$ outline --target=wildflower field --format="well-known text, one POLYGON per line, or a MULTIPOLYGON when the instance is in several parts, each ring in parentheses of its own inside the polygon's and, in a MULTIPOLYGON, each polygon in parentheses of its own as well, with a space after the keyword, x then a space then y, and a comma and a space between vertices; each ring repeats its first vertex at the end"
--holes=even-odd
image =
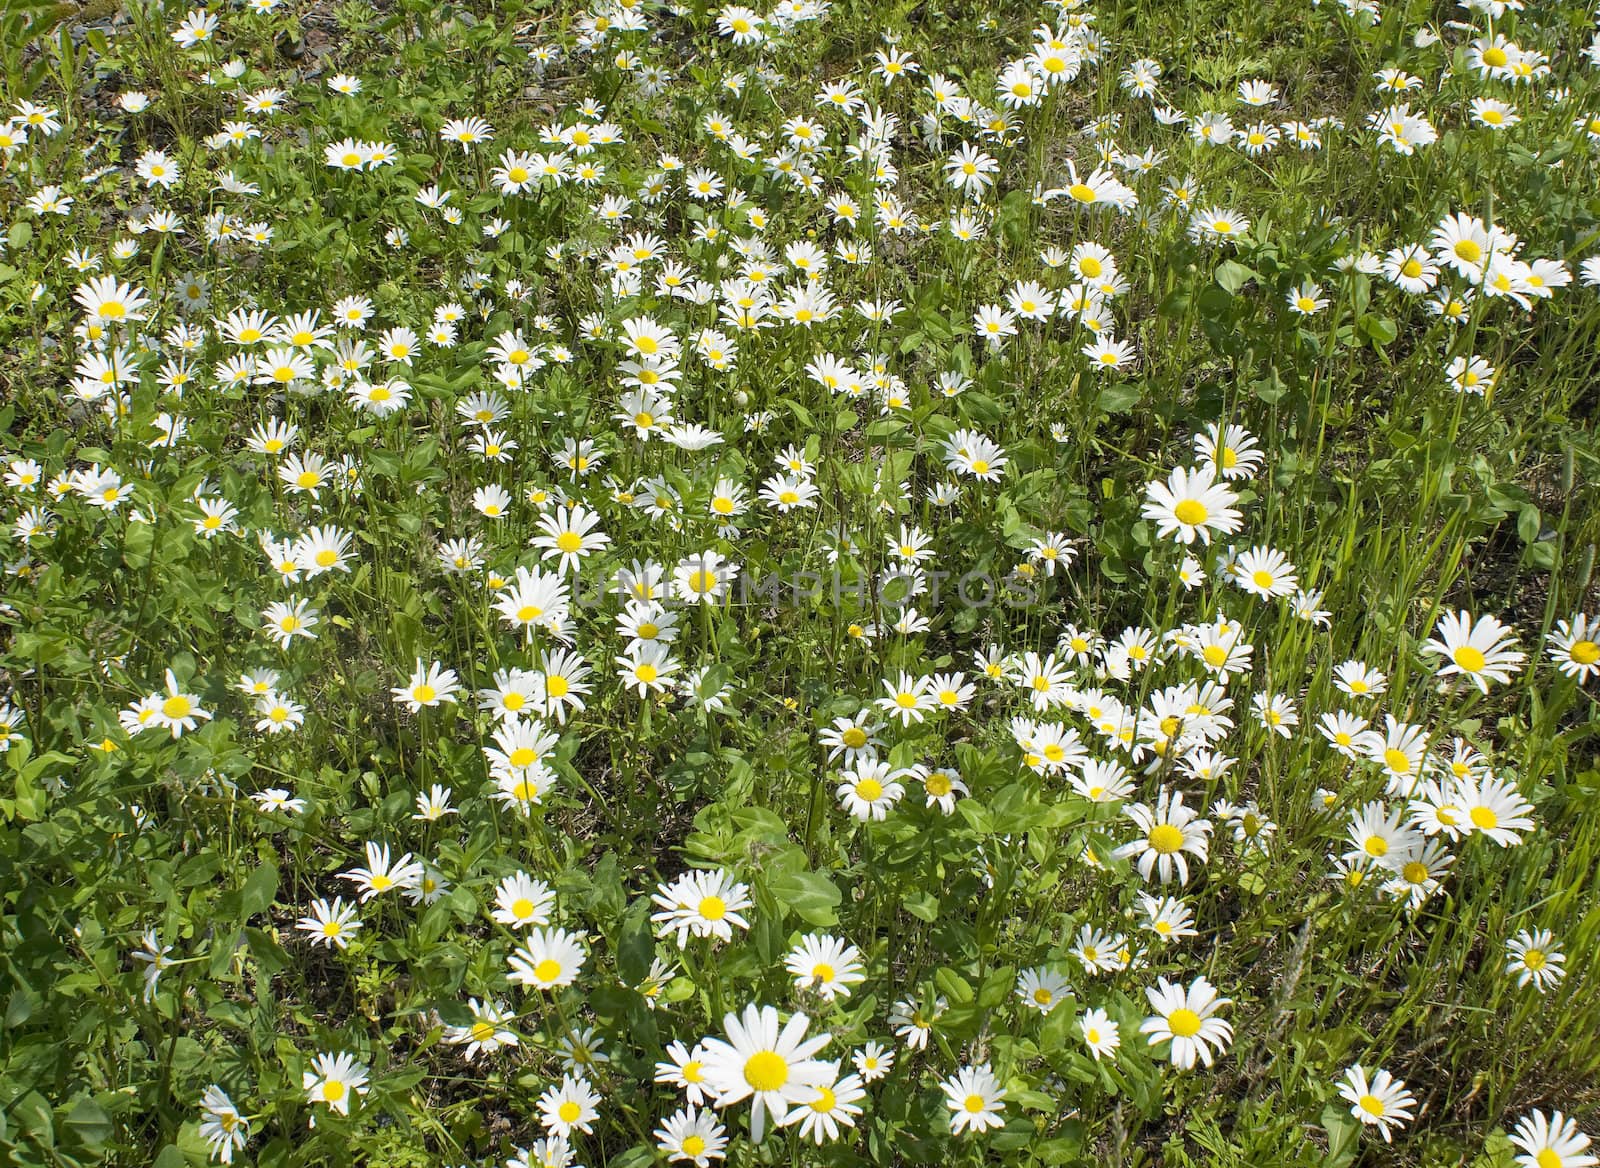
POLYGON ((497 1168, 929 1165, 1584 1168, 1600 1140, 1600 440, 1600 33, 1595 6, 1558 0, 782 0, 757 7, 639 0, 284 0, 22 3, 0 16, 0 1164, 497 1168))

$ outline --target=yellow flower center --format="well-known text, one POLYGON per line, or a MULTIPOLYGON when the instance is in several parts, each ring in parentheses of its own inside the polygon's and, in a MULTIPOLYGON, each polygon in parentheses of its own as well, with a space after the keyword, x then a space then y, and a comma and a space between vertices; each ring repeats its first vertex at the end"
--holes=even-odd
POLYGON ((552 958, 546 957, 537 963, 533 971, 536 979, 542 982, 549 983, 553 982, 562 974, 562 968, 560 962, 552 958))
POLYGON ((562 1122, 569 1124, 574 1123, 582 1113, 579 1103, 569 1100, 561 1103, 557 1111, 558 1116, 562 1122))
POLYGON ((702 898, 697 908, 698 915, 709 921, 721 921, 727 914, 727 905, 724 899, 718 896, 713 895, 702 898))
POLYGON ((338 1102, 346 1095, 346 1085, 338 1080, 328 1080, 323 1084, 322 1093, 324 1100, 331 1102, 338 1102))
POLYGON ((1568 652, 1571 660, 1580 665, 1590 665, 1600 662, 1600 644, 1589 640, 1585 640, 1574 643, 1568 652))
POLYGON ((162 708, 164 716, 174 720, 183 718, 189 715, 193 708, 192 702, 185 695, 176 695, 166 699, 163 703, 162 708))
POLYGON ((1476 673, 1482 670, 1486 663, 1486 658, 1483 652, 1470 645, 1464 645, 1454 650, 1453 659, 1456 665, 1463 670, 1470 673, 1476 673))
POLYGON ((413 688, 412 694, 415 700, 422 703, 432 702, 437 696, 437 690, 433 686, 425 684, 420 684, 413 688))
POLYGON ((1148 837, 1148 844, 1156 852, 1163 855, 1175 853, 1182 848, 1185 838, 1181 829, 1170 824, 1158 824, 1150 830, 1148 837))
POLYGON ((1202 1020, 1199 1014, 1185 1007, 1181 1007, 1172 1011, 1167 1020, 1169 1028, 1174 1035, 1187 1038, 1195 1036, 1201 1030, 1202 1020))
POLYGON ((1470 809, 1469 818, 1473 825, 1481 829, 1491 829, 1497 827, 1499 822, 1497 814, 1488 807, 1478 806, 1470 809))
POLYGON ((747 1060, 743 1072, 746 1083, 755 1091, 761 1092, 779 1091, 789 1079, 789 1068, 785 1059, 774 1051, 758 1051, 747 1060))
POLYGON ((862 800, 871 803, 882 797, 884 790, 883 785, 875 779, 867 778, 858 781, 854 788, 855 794, 862 800))
POLYGON ((1174 517, 1181 523, 1188 526, 1197 526, 1205 522, 1208 517, 1208 511, 1205 505, 1196 499, 1184 499, 1176 504, 1174 508, 1174 517))

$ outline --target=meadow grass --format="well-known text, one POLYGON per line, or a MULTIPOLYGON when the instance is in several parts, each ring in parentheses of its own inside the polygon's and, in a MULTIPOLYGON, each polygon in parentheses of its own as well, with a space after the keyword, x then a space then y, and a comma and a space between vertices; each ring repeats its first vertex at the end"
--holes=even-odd
POLYGON ((861 1164, 1582 1166, 1600 1118, 1600 769, 1595 748, 1600 326, 1600 38, 1583 4, 1027 2, 789 0, 773 7, 258 0, 230 7, 21 5, 0 17, 5 79, 0 144, 0 455, 5 465, 0 684, 0 1151, 15 1164, 494 1165, 861 1164))

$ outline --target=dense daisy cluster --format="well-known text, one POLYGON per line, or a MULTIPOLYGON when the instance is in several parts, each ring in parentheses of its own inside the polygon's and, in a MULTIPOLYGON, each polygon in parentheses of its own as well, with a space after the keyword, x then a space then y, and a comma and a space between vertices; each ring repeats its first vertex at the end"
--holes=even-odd
MULTIPOLYGON (((1565 425, 1528 355, 1591 349, 1600 269, 1585 186, 1600 138, 1600 34, 1585 13, 1537 20, 1516 0, 1466 0, 1437 26, 1364 0, 1295 9, 1310 44, 1351 43, 1370 70, 1331 95, 1251 64, 1215 77, 1120 14, 1065 0, 852 42, 840 0, 708 8, 629 0, 598 5, 334 14, 308 0, 256 0, 220 8, 129 7, 0 120, 6 527, 0 749, 16 782, 0 813, 12 849, 1 936, 21 947, 8 1031, 54 991, 115 997, 116 1007, 58 1039, 78 1053, 49 1087, 98 1155, 548 1167, 659 1162, 926 1162, 954 1156, 1066 1165, 1118 1157, 1209 1095, 1248 1162, 1323 1163, 1365 1130, 1401 1145, 1447 1108, 1464 1144, 1538 1168, 1592 1166, 1583 1099, 1524 1081, 1490 1032, 1432 1087, 1433 1041, 1405 1031, 1404 995, 1541 1030, 1594 991, 1592 788, 1574 774, 1600 676, 1600 622, 1563 532, 1584 523, 1570 442, 1557 503, 1450 478, 1498 465, 1497 410, 1565 425), (1394 453, 1410 520, 1360 492, 1361 427, 1415 415, 1394 453), (1465 571, 1504 515, 1522 540, 1537 602, 1465 571), (1358 191, 1317 208, 1284 192, 1358 180, 1404 192, 1380 214, 1358 191), (1502 158, 1548 205, 1499 192, 1502 158), (48 926, 44 889, 90 893, 48 926)), ((45 1082, 39 1045, 0 1054, 6 1079, 45 1082)))

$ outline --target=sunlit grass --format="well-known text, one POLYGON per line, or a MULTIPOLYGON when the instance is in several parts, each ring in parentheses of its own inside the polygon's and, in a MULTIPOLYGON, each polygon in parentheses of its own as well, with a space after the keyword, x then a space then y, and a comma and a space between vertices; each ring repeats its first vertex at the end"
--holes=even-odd
POLYGON ((0 182, 4 579, 0 660, 0 1148, 17 1163, 592 1165, 707 1164, 1582 1165, 1598 1102, 1600 785, 1595 748, 1597 202, 1594 20, 1582 5, 921 4, 340 6, 256 0, 230 8, 8 13, 0 182))

